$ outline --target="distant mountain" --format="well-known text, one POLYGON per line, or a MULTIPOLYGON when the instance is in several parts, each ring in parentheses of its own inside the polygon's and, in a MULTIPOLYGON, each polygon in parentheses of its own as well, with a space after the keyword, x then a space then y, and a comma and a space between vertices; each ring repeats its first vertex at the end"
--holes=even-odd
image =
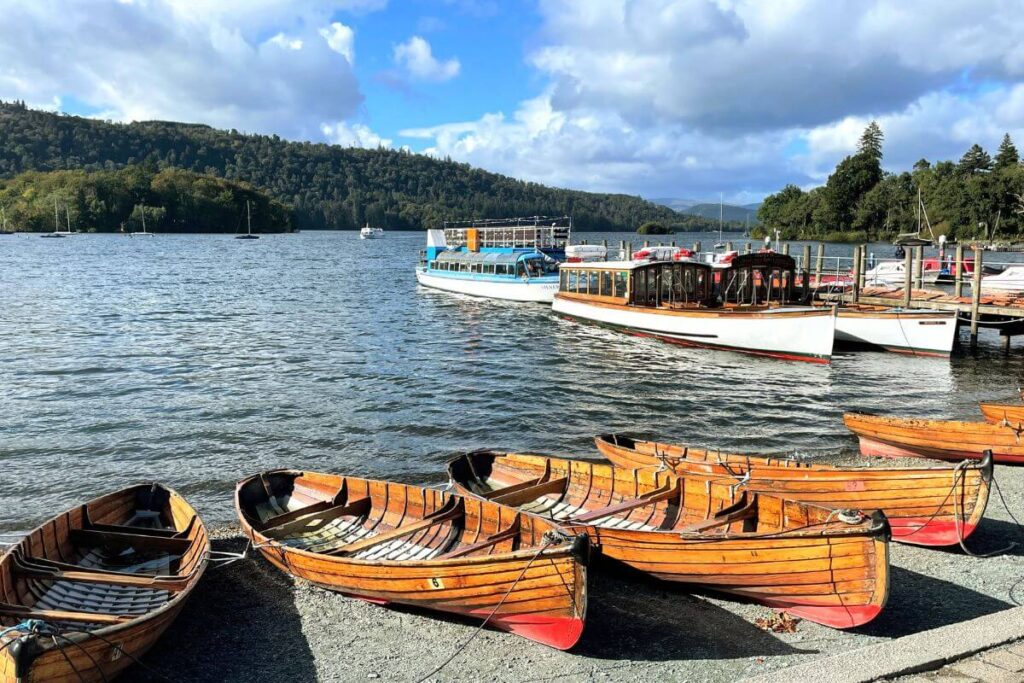
POLYGON ((680 212, 682 212, 691 207, 699 203, 697 200, 674 198, 653 198, 648 201, 661 205, 666 206, 680 212))
MULTIPOLYGON (((138 165, 154 172, 171 167, 251 185, 291 208, 296 228, 358 229, 367 222, 388 229, 416 229, 441 226, 444 220, 544 215, 572 215, 578 230, 633 230, 646 221, 674 222, 680 217, 670 209, 629 195, 592 193, 546 187, 449 161, 399 150, 345 148, 333 145, 286 141, 277 136, 251 135, 199 125, 154 121, 121 124, 31 110, 22 103, 0 103, 0 180, 28 171, 46 172, 59 170, 112 171, 138 165)), ((146 199, 142 187, 123 203, 129 208, 146 199)))
POLYGON ((763 202, 759 202, 742 205, 743 208, 751 209, 752 210, 757 211, 763 203, 763 202))
MULTIPOLYGON (((757 212, 756 208, 743 206, 727 205, 722 205, 722 216, 726 222, 732 221, 742 223, 748 220, 751 225, 757 223, 757 212)), ((718 220, 719 216, 719 203, 698 203, 686 209, 682 213, 698 216, 709 219, 718 220)))

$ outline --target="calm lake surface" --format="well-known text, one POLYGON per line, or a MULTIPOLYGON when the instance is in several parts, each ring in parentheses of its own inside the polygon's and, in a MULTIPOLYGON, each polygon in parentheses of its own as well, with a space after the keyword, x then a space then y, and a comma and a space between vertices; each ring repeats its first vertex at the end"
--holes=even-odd
MULTIPOLYGON (((975 417, 977 399, 1013 395, 1024 371, 1024 353, 1003 357, 995 335, 984 335, 981 353, 946 361, 873 353, 839 354, 829 367, 680 348, 556 319, 546 307, 470 299, 417 287, 413 271, 425 238, 422 233, 389 233, 384 240, 360 241, 356 233, 310 232, 237 242, 229 235, 163 235, 142 239, 93 234, 52 241, 26 234, 0 238, 0 531, 23 530, 84 499, 139 481, 158 480, 178 488, 211 523, 232 520, 232 485, 241 476, 272 467, 310 468, 421 483, 441 483, 445 459, 460 450, 486 447, 595 456, 591 436, 612 430, 733 449, 797 452, 812 457, 832 457, 857 448, 840 419, 851 408, 942 417, 975 417)), ((616 243, 632 235, 576 234, 575 238, 616 243)), ((715 242, 718 235, 674 235, 683 244, 715 242)), ((853 247, 830 244, 829 254, 850 254, 853 247)), ((876 245, 878 257, 891 256, 892 246, 876 245)))

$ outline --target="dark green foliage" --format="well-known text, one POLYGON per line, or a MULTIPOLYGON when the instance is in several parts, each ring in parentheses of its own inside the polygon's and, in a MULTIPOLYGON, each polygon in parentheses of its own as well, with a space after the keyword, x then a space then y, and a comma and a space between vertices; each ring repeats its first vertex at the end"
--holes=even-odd
POLYGON ((637 234, 647 234, 660 235, 673 234, 673 230, 660 222, 649 221, 640 226, 637 230, 637 234))
POLYGON ((630 230, 647 220, 673 221, 679 218, 673 211, 632 196, 588 193, 551 188, 404 151, 352 149, 323 144, 285 141, 276 136, 245 135, 235 131, 219 131, 206 126, 154 121, 128 124, 119 124, 29 110, 20 104, 0 104, 0 179, 30 170, 46 171, 66 169, 113 170, 136 164, 154 170, 174 167, 251 184, 293 208, 298 228, 356 229, 367 223, 391 229, 438 227, 447 219, 573 214, 575 227, 586 230, 630 230))
POLYGON ((805 192, 791 185, 766 198, 758 213, 767 233, 779 228, 784 238, 819 238, 856 236, 865 239, 889 239, 900 233, 916 232, 918 224, 918 189, 924 205, 921 222, 929 221, 935 232, 957 238, 1006 238, 1024 233, 1024 214, 1017 213, 1018 195, 1024 194, 1024 166, 1020 165, 1017 151, 1008 135, 1004 139, 994 165, 988 154, 978 145, 972 146, 958 163, 942 161, 931 164, 924 158, 915 163, 912 172, 890 174, 881 172, 881 131, 869 126, 862 137, 858 152, 842 161, 824 186, 805 192))
POLYGON ((988 153, 978 144, 974 144, 963 156, 960 161, 958 167, 959 172, 965 174, 970 174, 990 171, 992 166, 992 160, 988 153))
POLYGON ((85 172, 81 170, 40 173, 31 171, 0 182, 0 205, 4 205, 10 228, 25 231, 49 231, 54 229, 54 207, 56 203, 63 225, 67 211, 73 228, 82 231, 112 232, 121 230, 122 223, 126 231, 141 230, 144 209, 147 230, 158 232, 234 232, 245 226, 246 200, 251 206, 253 230, 259 232, 279 232, 293 230, 290 208, 264 193, 245 184, 174 168, 160 170, 137 166, 129 166, 118 170, 85 172))
POLYGON ((882 158, 882 145, 884 138, 884 134, 876 121, 872 121, 864 131, 858 143, 858 154, 868 156, 880 162, 882 158))
POLYGON ((1019 163, 1020 160, 1018 152, 1008 133, 1006 133, 998 149, 995 159, 995 167, 997 170, 1013 166, 1019 163))

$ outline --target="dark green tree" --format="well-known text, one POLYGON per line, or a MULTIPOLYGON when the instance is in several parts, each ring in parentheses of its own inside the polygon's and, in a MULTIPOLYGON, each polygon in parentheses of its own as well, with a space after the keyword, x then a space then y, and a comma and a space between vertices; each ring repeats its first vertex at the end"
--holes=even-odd
POLYGON ((858 142, 858 154, 868 155, 880 162, 882 158, 882 144, 884 139, 884 135, 879 125, 873 119, 862 134, 858 142))
POLYGON ((985 172, 991 170, 992 164, 992 160, 989 154, 978 144, 973 144, 961 158, 958 167, 959 172, 966 175, 985 172))
POLYGON ((1005 133, 994 160, 994 168, 998 170, 1009 167, 1016 166, 1020 160, 1019 154, 1008 133, 1005 133))

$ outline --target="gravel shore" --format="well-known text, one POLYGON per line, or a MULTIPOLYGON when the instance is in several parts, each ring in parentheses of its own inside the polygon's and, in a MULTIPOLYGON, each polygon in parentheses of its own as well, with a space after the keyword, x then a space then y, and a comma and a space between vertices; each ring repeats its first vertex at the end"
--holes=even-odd
MULTIPOLYGON (((891 594, 887 607, 875 621, 858 629, 843 632, 801 621, 795 634, 766 633, 755 626, 755 619, 773 614, 767 607, 690 594, 672 585, 651 581, 599 563, 590 570, 588 625, 580 644, 572 652, 558 652, 505 633, 483 629, 433 680, 562 681, 635 681, 646 680, 727 681, 782 668, 815 658, 1004 610, 1024 602, 1024 538, 994 490, 983 523, 966 545, 978 555, 1017 545, 991 558, 972 557, 959 549, 939 550, 892 544, 891 594)), ((422 611, 378 606, 343 597, 290 578, 254 554, 249 559, 218 567, 211 567, 179 619, 143 661, 172 681, 415 681, 425 677, 475 634, 476 623, 422 611)), ((996 481, 1014 516, 1024 521, 1024 468, 996 467, 996 481)), ((214 549, 241 552, 247 546, 236 527, 214 529, 214 549)), ((159 681, 157 674, 135 666, 125 680, 159 681)))

